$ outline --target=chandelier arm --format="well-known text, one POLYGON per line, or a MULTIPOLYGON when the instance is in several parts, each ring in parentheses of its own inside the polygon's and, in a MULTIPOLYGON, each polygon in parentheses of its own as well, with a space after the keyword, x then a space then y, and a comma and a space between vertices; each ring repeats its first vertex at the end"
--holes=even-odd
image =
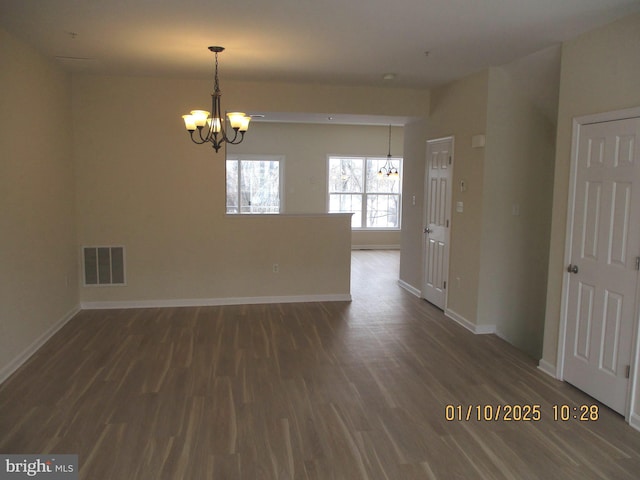
POLYGON ((236 144, 240 142, 234 143, 236 140, 237 139, 239 130, 237 129, 231 129, 234 131, 234 135, 233 138, 228 138, 230 137, 226 136, 226 141, 231 144, 236 144))
MULTIPOLYGON (((202 143, 208 142, 213 128, 212 124, 207 121, 203 127, 202 126, 199 133, 202 141, 202 143), (204 134, 202 133, 205 132, 204 134)), ((212 103, 213 105, 213 101, 212 99, 212 103)))
POLYGON ((235 133, 233 140, 227 139, 227 143, 235 145, 240 144, 243 140, 244 136, 244 132, 240 132, 240 138, 238 138, 238 131, 234 129, 235 133))
POLYGON ((189 133, 190 133, 191 140, 195 143, 200 145, 205 143, 207 139, 203 139, 201 134, 201 130, 202 129, 198 128, 199 135, 197 135, 201 138, 198 140, 198 138, 194 136, 194 131, 190 131, 189 133))
POLYGON ((221 137, 218 143, 221 144, 227 140, 226 128, 225 127, 226 123, 226 119, 222 112, 221 107, 221 100, 220 102, 221 93, 218 86, 216 84, 216 90, 213 96, 212 114, 212 118, 217 118, 219 121, 219 132, 216 132, 213 128, 213 123, 212 125, 213 135, 217 142, 218 133, 221 137))
MULTIPOLYGON (((215 136, 215 126, 214 122, 217 115, 218 115, 217 108, 218 93, 216 90, 217 87, 214 87, 214 92, 211 96, 212 101, 211 114, 211 124, 210 122, 209 127, 208 140, 215 136)), ((217 58, 217 53, 216 56, 217 58)))
POLYGON ((204 132, 206 127, 202 126, 204 127, 198 127, 198 134, 200 138, 200 142, 198 142, 196 143, 202 144, 206 142, 208 138, 208 130, 206 135, 203 135, 203 130, 204 132))
POLYGON ((217 140, 217 135, 215 131, 215 124, 213 120, 216 114, 215 109, 216 102, 215 104, 216 97, 214 92, 211 96, 212 100, 211 99, 212 104, 210 116, 207 120, 206 124, 206 134, 204 135, 200 131, 200 135, 203 140, 203 142, 207 142, 211 143, 213 148, 218 152, 219 146, 217 140))

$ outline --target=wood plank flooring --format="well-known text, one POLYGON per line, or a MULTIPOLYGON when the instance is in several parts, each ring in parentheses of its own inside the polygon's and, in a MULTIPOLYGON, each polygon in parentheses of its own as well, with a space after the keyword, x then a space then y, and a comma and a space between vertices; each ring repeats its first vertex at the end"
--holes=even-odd
POLYGON ((553 421, 552 405, 596 404, 585 394, 536 370, 536 362, 493 335, 475 336, 443 316, 442 312, 398 287, 398 252, 353 252, 352 302, 94 311, 82 311, 0 387, 0 453, 78 453, 82 480, 281 479, 581 479, 640 479, 640 435, 609 409, 600 405, 598 421, 553 421), (468 405, 540 405, 540 421, 446 421, 447 405, 461 405, 464 417, 468 405))

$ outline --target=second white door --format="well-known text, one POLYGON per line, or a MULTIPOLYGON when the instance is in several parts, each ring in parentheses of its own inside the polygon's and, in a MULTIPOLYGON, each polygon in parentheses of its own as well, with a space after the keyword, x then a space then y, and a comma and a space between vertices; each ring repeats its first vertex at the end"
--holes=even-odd
POLYGON ((575 155, 573 213, 569 231, 570 254, 567 264, 567 285, 566 334, 564 352, 563 378, 620 413, 626 413, 634 327, 637 320, 638 259, 640 253, 640 118, 580 125, 575 155))
POLYGON ((441 139, 427 141, 425 185, 425 220, 423 249, 424 253, 424 278, 422 292, 423 298, 442 309, 446 308, 446 291, 448 274, 451 190, 452 169, 453 161, 453 137, 449 137, 441 139))

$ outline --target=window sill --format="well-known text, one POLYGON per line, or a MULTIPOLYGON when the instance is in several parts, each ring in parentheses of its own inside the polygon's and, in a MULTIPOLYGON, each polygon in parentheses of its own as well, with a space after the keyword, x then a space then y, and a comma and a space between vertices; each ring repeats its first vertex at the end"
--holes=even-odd
POLYGON ((380 228, 382 227, 376 228, 364 228, 358 227, 360 228, 352 228, 352 231, 365 232, 400 232, 402 228, 380 228))
POLYGON ((273 217, 337 217, 341 216, 350 217, 354 214, 352 213, 273 213, 251 214, 233 214, 225 213, 225 218, 250 218, 273 217))

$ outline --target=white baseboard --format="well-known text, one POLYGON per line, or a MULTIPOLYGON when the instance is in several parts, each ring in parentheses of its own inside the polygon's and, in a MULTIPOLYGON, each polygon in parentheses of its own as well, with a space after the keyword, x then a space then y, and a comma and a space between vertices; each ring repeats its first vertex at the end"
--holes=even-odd
POLYGON ((538 369, 552 377, 557 379, 557 371, 556 366, 551 364, 543 359, 541 359, 538 365, 538 369))
POLYGON ((477 334, 495 334, 497 333, 496 326, 494 325, 475 325, 474 333, 477 334))
POLYGON ((31 344, 7 365, 0 369, 0 385, 8 378, 21 366, 56 333, 80 311, 80 307, 76 306, 56 322, 31 344))
POLYGON ((366 244, 368 245, 352 245, 352 250, 400 250, 400 245, 372 245, 366 244))
POLYGON ((446 316, 470 331, 475 334, 496 334, 496 325, 476 325, 454 311, 449 309, 445 309, 444 315, 446 316))
POLYGON ((326 295, 275 296, 255 297, 204 298, 192 299, 143 300, 139 301, 118 301, 96 302, 82 302, 80 307, 84 310, 107 309, 149 308, 178 307, 215 306, 253 304, 293 303, 312 302, 349 302, 353 300, 350 294, 328 294, 326 295))
POLYGON ((399 278, 398 283, 399 286, 415 296, 419 298, 421 298, 421 291, 415 287, 400 279, 399 278))

